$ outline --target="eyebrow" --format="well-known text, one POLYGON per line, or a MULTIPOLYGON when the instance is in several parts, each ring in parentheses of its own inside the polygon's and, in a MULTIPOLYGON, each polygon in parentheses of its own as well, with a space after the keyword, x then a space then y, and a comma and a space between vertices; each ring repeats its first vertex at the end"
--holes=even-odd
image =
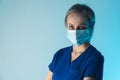
MULTIPOLYGON (((81 25, 87 25, 85 23, 81 23, 80 25, 79 23, 79 27, 81 25)), ((72 25, 74 24, 68 23, 66 24, 68 25, 72 25)))

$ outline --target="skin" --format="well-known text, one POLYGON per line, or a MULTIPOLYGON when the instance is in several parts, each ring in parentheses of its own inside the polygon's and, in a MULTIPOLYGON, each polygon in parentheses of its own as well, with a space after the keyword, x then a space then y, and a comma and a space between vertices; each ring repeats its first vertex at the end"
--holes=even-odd
POLYGON ((52 75, 54 74, 50 71, 48 71, 47 75, 45 80, 52 80, 52 75))
MULTIPOLYGON (((72 14, 68 15, 66 25, 66 30, 79 30, 88 28, 90 26, 87 26, 87 20, 86 20, 81 16, 79 16, 79 15, 75 13, 70 13, 72 14)), ((74 60, 84 52, 90 45, 90 43, 88 42, 86 42, 78 46, 76 45, 73 46, 73 49, 71 53, 72 54, 71 57, 71 62, 74 60)), ((46 80, 52 80, 52 75, 54 74, 50 71, 48 71, 48 73, 46 77, 46 80)), ((84 77, 83 80, 97 80, 95 78, 91 77, 84 77)))

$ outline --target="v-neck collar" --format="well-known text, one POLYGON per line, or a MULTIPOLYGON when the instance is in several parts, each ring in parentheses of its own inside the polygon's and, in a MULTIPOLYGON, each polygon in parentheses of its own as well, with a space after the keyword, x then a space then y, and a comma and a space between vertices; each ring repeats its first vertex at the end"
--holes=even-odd
POLYGON ((81 53, 77 58, 72 61, 71 62, 71 57, 72 53, 71 55, 73 49, 73 45, 70 46, 69 57, 69 65, 71 65, 75 62, 82 56, 87 53, 88 49, 92 46, 90 44, 89 46, 83 53, 82 51, 82 55, 81 53))

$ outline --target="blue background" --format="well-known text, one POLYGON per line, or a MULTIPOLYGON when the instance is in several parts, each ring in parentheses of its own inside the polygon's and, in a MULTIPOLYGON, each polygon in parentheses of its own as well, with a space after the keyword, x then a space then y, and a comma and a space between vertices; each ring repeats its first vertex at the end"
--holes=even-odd
POLYGON ((120 4, 120 0, 63 0, 31 0, 0 0, 0 80, 44 80, 47 72, 48 70, 48 64, 50 63, 55 52, 61 48, 68 46, 72 44, 68 39, 66 36, 66 30, 64 24, 64 18, 67 11, 73 4, 78 3, 82 3, 86 4, 92 8, 95 12, 96 16, 96 21, 94 33, 91 43, 92 44, 103 54, 105 58, 104 71, 104 75, 103 79, 106 80, 120 80, 120 4))

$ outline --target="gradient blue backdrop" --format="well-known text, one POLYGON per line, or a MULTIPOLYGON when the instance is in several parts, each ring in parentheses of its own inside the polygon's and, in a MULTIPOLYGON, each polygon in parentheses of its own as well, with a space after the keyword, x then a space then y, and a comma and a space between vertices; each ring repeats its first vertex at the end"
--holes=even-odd
POLYGON ((101 51, 105 58, 104 71, 104 80, 120 80, 120 0, 63 0, 48 0, 0 0, 0 80, 44 80, 47 72, 48 70, 48 65, 51 61, 54 54, 58 49, 68 46, 72 44, 67 38, 66 36, 66 32, 64 24, 64 19, 66 12, 71 6, 72 5, 76 3, 82 3, 86 4, 92 8, 95 12, 96 16, 96 21, 94 34, 91 42, 97 49, 101 51))

